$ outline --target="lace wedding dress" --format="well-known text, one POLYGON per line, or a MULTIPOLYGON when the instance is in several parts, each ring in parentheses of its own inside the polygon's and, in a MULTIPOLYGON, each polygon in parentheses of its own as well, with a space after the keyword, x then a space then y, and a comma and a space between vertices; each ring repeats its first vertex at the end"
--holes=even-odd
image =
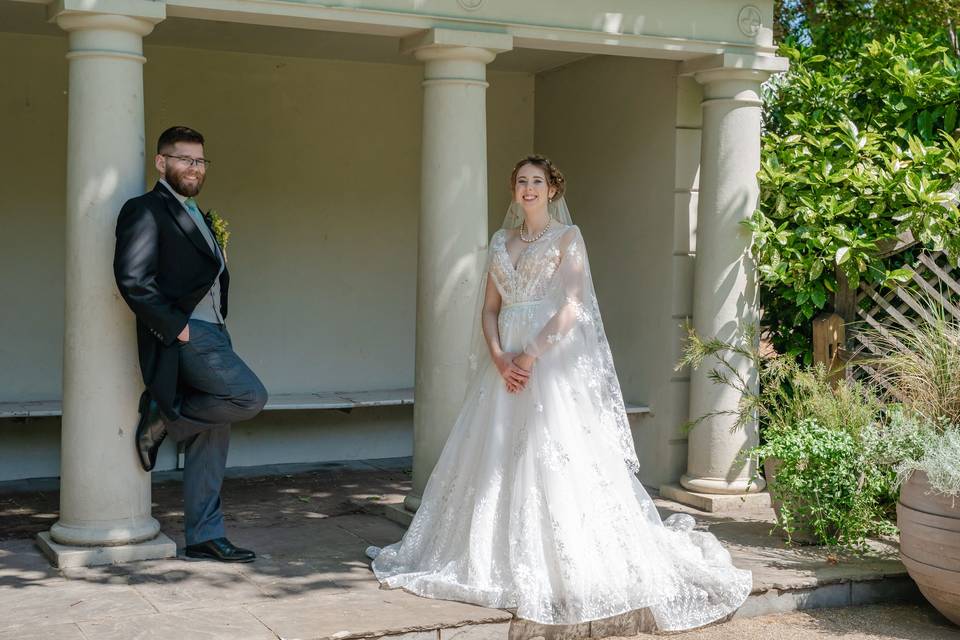
POLYGON ((700 626, 728 615, 742 604, 751 591, 751 573, 734 567, 729 555, 712 534, 694 531, 691 516, 671 517, 663 524, 652 501, 635 476, 638 465, 620 391, 598 309, 583 240, 578 227, 554 223, 539 241, 526 245, 515 267, 504 247, 509 230, 502 229, 491 238, 487 267, 503 299, 498 323, 501 345, 507 351, 526 351, 538 357, 526 389, 511 395, 490 358, 481 352, 462 409, 422 497, 422 503, 402 541, 374 551, 373 571, 386 588, 401 587, 420 596, 463 601, 496 608, 515 608, 518 617, 544 624, 575 624, 649 607, 660 630, 680 630, 700 626))

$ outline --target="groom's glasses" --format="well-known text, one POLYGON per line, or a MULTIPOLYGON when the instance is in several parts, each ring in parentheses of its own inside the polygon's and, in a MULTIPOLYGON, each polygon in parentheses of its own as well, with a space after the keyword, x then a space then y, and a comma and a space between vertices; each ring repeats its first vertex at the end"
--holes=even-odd
POLYGON ((195 158, 184 156, 164 154, 159 154, 164 157, 176 160, 182 165, 184 165, 188 167, 197 166, 202 169, 207 169, 211 163, 211 161, 203 158, 195 158))

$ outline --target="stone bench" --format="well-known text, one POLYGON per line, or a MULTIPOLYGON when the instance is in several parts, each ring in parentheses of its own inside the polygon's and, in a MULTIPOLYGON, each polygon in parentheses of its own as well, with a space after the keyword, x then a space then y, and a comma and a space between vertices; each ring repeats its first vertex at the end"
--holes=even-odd
MULTIPOLYGON (((347 412, 357 408, 414 405, 414 388, 409 388, 396 389, 344 392, 326 392, 271 395, 264 409, 266 411, 297 410, 336 410, 347 412)), ((45 400, 47 401, 0 402, 0 418, 28 418, 53 417, 62 415, 62 402, 58 400, 45 400)), ((650 409, 646 404, 626 403, 626 412, 630 415, 650 414, 650 409)))

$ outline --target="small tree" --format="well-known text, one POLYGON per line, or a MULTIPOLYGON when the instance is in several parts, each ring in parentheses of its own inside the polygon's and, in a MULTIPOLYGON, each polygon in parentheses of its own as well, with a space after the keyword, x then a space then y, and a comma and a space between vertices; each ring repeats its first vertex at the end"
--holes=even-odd
POLYGON ((817 312, 829 308, 838 286, 836 270, 840 269, 854 290, 862 280, 874 285, 890 285, 909 279, 909 272, 879 255, 878 248, 908 231, 924 246, 960 257, 960 220, 953 186, 960 181, 960 143, 951 133, 957 128, 960 99, 960 59, 930 38, 914 33, 868 43, 852 58, 829 59, 810 48, 782 46, 780 51, 791 59, 791 71, 768 85, 766 130, 763 139, 759 207, 747 224, 754 232, 754 251, 762 283, 765 317, 777 350, 810 360, 809 321, 817 312))

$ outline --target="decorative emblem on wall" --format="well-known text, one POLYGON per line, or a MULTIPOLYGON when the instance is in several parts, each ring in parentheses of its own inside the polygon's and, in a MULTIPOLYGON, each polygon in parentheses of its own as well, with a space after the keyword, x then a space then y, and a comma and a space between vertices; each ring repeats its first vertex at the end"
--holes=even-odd
POLYGON ((464 9, 469 11, 473 11, 479 9, 483 5, 485 0, 457 0, 459 5, 464 9))
POLYGON ((763 24, 762 15, 760 11, 756 6, 750 5, 745 5, 740 11, 738 18, 738 24, 741 31, 744 35, 751 37, 756 36, 763 24))

